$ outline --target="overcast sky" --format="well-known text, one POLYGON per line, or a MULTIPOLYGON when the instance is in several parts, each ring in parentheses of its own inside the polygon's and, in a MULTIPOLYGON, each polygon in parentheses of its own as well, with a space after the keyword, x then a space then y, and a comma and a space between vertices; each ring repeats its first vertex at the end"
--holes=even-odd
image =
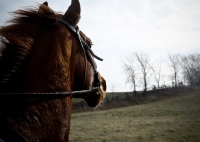
MULTIPOLYGON (((79 28, 94 42, 93 51, 105 60, 103 62, 97 61, 99 72, 104 76, 108 83, 108 90, 110 86, 116 86, 116 91, 130 91, 130 85, 125 83, 126 81, 126 76, 123 72, 122 65, 122 59, 126 56, 133 52, 144 53, 150 54, 149 55, 153 64, 156 60, 159 60, 161 56, 163 60, 163 73, 165 76, 161 83, 170 83, 169 74, 170 76, 170 70, 168 66, 167 59, 168 53, 173 54, 179 53, 183 55, 193 53, 200 52, 200 0, 80 0, 82 9, 81 18, 79 25, 79 28)), ((37 0, 0 0, 0 25, 2 26, 10 17, 9 12, 28 6, 37 6, 37 3, 42 3, 45 1, 37 0)), ((48 0, 49 5, 54 11, 65 12, 70 4, 72 0, 48 0)), ((151 86, 153 83, 153 77, 151 83, 151 86)))

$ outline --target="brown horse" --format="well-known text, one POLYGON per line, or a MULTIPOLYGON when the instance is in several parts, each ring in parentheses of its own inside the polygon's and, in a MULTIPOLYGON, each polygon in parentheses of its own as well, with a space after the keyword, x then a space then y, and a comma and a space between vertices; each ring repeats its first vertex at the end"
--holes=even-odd
POLYGON ((70 122, 72 110, 72 96, 83 98, 89 106, 93 107, 101 103, 105 96, 106 86, 106 82, 96 69, 96 65, 94 61, 95 54, 90 49, 92 42, 83 32, 79 31, 77 25, 80 19, 81 10, 79 0, 72 0, 71 4, 68 8, 65 14, 57 13, 48 7, 47 1, 38 8, 30 8, 23 10, 14 11, 14 18, 10 20, 8 25, 0 28, 0 39, 1 37, 0 47, 1 51, 0 56, 0 140, 9 141, 16 140, 34 142, 45 141, 61 142, 68 141, 70 126, 70 122))

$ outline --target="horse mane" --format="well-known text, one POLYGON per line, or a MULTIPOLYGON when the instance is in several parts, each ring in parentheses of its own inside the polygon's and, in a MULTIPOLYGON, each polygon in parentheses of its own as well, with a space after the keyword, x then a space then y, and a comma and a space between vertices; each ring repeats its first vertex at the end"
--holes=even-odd
POLYGON ((0 90, 2 89, 4 85, 8 83, 14 76, 18 71, 31 51, 33 45, 42 28, 50 26, 57 26, 58 24, 56 17, 60 17, 63 15, 53 12, 53 11, 40 6, 39 9, 35 7, 31 7, 27 8, 24 10, 18 10, 11 13, 12 14, 14 18, 7 22, 7 25, 5 26, 0 27, 0 65, 1 69, 0 70, 0 90), (41 10, 42 8, 42 12, 40 12, 41 10))

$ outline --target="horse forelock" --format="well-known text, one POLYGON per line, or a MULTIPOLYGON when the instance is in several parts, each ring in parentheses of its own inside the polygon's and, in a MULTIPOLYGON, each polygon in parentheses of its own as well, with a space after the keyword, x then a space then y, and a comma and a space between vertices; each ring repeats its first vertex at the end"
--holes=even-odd
POLYGON ((51 25, 57 26, 58 24, 57 19, 56 21, 56 16, 58 16, 58 13, 54 13, 53 11, 48 11, 45 13, 40 13, 37 7, 34 8, 28 8, 24 10, 20 10, 12 12, 12 14, 14 18, 9 21, 8 21, 6 25, 1 27, 0 30, 0 68, 1 66, 0 75, 0 91, 2 87, 2 86, 8 82, 14 75, 19 69, 32 50, 32 47, 39 34, 42 29, 43 28, 47 26, 53 26, 51 25))

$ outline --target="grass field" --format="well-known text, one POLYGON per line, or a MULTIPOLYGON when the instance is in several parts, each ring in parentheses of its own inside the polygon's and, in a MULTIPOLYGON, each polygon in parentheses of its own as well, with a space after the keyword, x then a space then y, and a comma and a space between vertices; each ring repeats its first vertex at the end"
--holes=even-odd
POLYGON ((71 128, 70 137, 69 141, 72 142, 200 142, 200 94, 199 90, 188 93, 188 92, 172 98, 150 103, 120 108, 101 111, 97 111, 82 113, 76 113, 72 115, 71 128))

